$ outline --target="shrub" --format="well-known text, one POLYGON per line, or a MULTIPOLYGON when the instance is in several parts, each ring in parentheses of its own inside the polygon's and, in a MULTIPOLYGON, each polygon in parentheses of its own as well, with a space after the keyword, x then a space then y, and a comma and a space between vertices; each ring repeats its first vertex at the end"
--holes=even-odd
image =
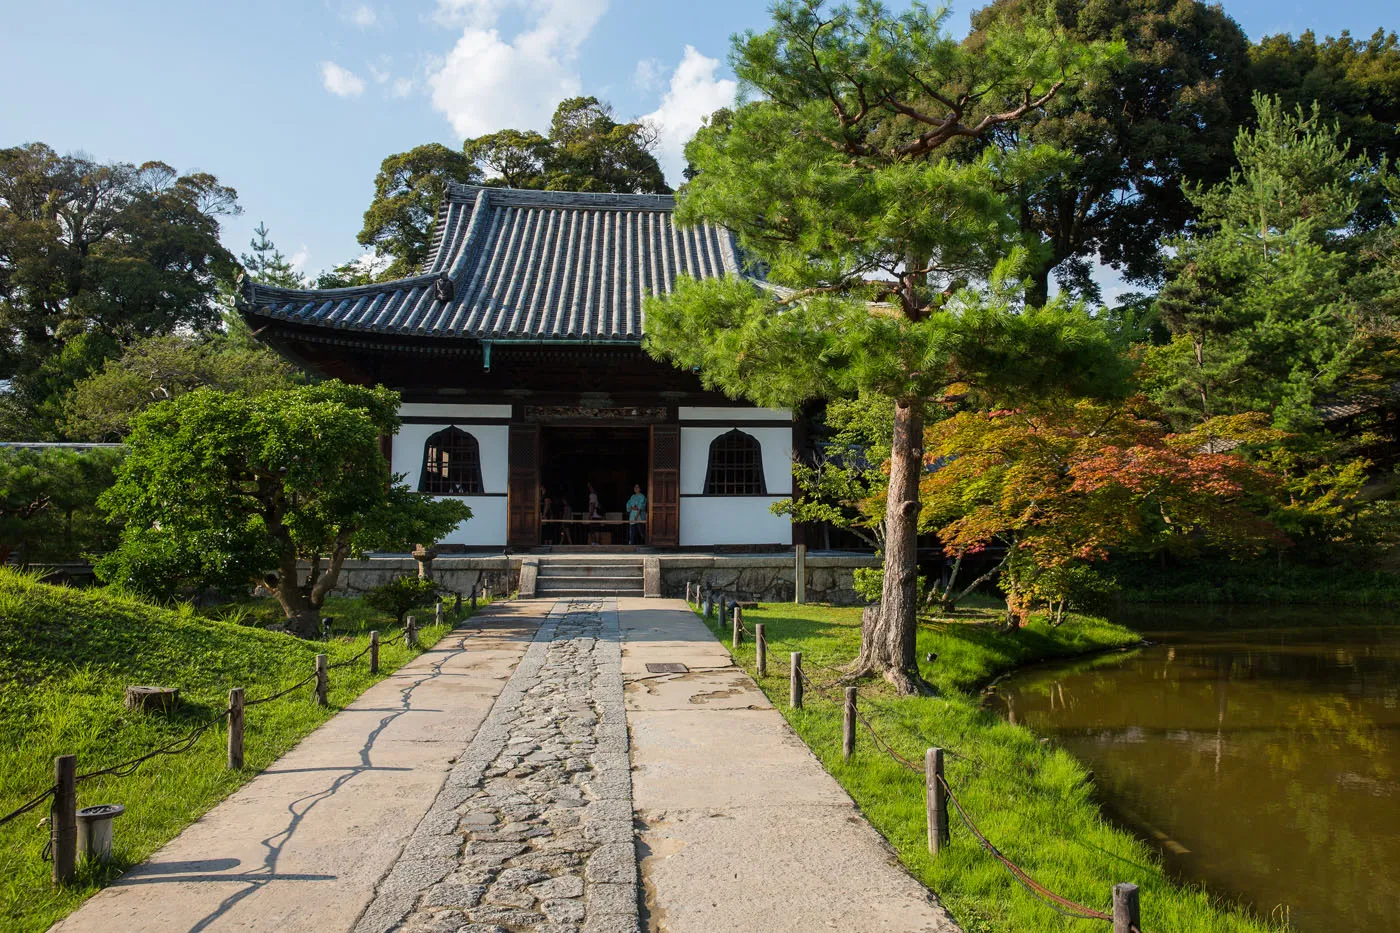
POLYGON ((430 605, 443 590, 434 581, 405 576, 396 578, 381 586, 366 592, 363 597, 364 602, 372 608, 394 615, 398 623, 402 624, 406 615, 413 609, 430 605))

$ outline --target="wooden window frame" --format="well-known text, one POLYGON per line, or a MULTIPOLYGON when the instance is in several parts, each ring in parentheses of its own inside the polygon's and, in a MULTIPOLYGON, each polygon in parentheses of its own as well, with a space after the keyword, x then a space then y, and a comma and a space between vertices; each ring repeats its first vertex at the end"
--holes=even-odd
POLYGON ((419 493, 438 496, 459 497, 483 495, 485 491, 482 476, 479 442, 474 435, 455 426, 447 426, 429 436, 424 442, 423 459, 418 488, 419 493), (443 462, 443 454, 447 455, 445 466, 443 462))
POLYGON ((706 497, 744 497, 767 496, 762 444, 755 436, 735 428, 716 436, 710 443, 703 493, 706 497))

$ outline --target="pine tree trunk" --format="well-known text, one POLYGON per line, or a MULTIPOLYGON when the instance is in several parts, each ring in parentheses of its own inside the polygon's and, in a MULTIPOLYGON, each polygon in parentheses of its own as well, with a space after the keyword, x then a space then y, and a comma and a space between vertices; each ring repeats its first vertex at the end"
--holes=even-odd
POLYGON ((915 650, 917 599, 916 539, 919 511, 919 482, 923 465, 923 410, 921 401, 901 399, 895 408, 890 480, 887 500, 883 590, 880 604, 867 608, 863 621, 861 654, 856 663, 855 673, 880 673, 903 694, 926 693, 931 689, 918 672, 915 650))

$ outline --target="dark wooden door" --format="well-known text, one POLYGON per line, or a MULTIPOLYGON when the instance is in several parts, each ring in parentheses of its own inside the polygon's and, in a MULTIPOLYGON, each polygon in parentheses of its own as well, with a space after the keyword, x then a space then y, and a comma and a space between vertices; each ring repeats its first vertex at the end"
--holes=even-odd
POLYGON ((657 546, 679 546, 679 506, 680 430, 678 425, 652 425, 651 430, 651 460, 648 520, 648 543, 657 546))
POLYGON ((508 545, 514 547, 532 547, 540 544, 539 487, 540 440, 538 424, 510 424, 509 429, 508 456, 508 545))

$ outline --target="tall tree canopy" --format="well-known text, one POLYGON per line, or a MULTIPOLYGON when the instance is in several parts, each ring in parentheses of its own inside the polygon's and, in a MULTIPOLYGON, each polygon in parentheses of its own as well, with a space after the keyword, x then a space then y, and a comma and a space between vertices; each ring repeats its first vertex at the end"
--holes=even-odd
POLYGON ((474 183, 481 181, 481 173, 471 159, 438 143, 431 143, 385 158, 376 177, 374 197, 364 216, 363 227, 357 238, 358 242, 393 258, 383 274, 387 279, 414 274, 426 259, 431 245, 432 227, 440 202, 449 182, 474 183))
POLYGON ((1235 148, 1237 164, 1228 181, 1209 189, 1193 188, 1188 193, 1202 214, 1198 234, 1176 241, 1167 281, 1157 301, 1158 314, 1174 336, 1168 345, 1153 350, 1148 358, 1157 397, 1179 425, 1197 423, 1217 415, 1270 411, 1276 425, 1293 431, 1317 426, 1320 403, 1356 390, 1351 378, 1370 361, 1381 366, 1394 352, 1398 321, 1384 312, 1384 297, 1363 286, 1370 282, 1386 287, 1364 259, 1367 249, 1386 251, 1386 228, 1394 228, 1393 178, 1362 155, 1349 156, 1347 143, 1324 121, 1316 104, 1308 111, 1290 109, 1276 99, 1256 95, 1258 127, 1240 132, 1235 148), (1377 204, 1389 215, 1389 222, 1373 230, 1377 204))
MULTIPOLYGON (((1056 19, 1076 41, 1121 41, 1127 53, 1100 75, 1067 88, 1023 120, 998 127, 982 145, 1049 144, 1075 156, 1075 161, 1050 179, 1038 179, 1018 191, 1018 221, 1034 245, 1028 302, 1042 305, 1048 296, 1050 273, 1078 295, 1098 297, 1091 274, 1095 260, 1108 263, 1137 281, 1159 274, 1162 239, 1180 233, 1195 213, 1182 191, 1183 181, 1215 183, 1224 177, 1235 132, 1248 110, 1249 43, 1240 28, 1220 7, 1191 0, 1057 0, 1052 5, 1056 19)), ((966 41, 975 46, 990 28, 1014 28, 1027 17, 1041 16, 1044 5, 1036 0, 999 0, 973 14, 974 34, 966 41)))
POLYGON ((738 279, 681 280, 672 296, 652 300, 647 307, 651 352, 699 372, 709 385, 763 404, 793 404, 806 398, 878 393, 894 399, 882 601, 868 611, 856 673, 881 672, 904 692, 924 689, 913 651, 916 602, 915 552, 925 405, 959 383, 985 393, 1040 392, 1069 387, 1109 390, 1121 373, 1106 337, 1082 311, 1059 304, 1020 312, 1020 296, 1009 287, 1018 233, 1007 191, 1057 162, 1042 149, 988 150, 972 161, 944 159, 944 146, 1023 119, 1113 52, 1071 41, 1052 23, 1027 16, 1013 28, 988 28, 977 43, 960 44, 943 33, 944 18, 919 5, 896 17, 872 2, 827 10, 819 0, 785 0, 774 7, 772 29, 736 38, 731 58, 750 102, 699 133, 686 150, 695 172, 677 211, 681 223, 719 222, 736 232, 745 255, 766 267, 780 294, 738 279), (989 280, 991 289, 967 288, 966 282, 989 280))
POLYGON ((381 275, 387 279, 414 273, 427 258, 437 208, 449 181, 529 189, 637 193, 669 193, 661 168, 652 153, 657 141, 654 131, 644 123, 618 123, 610 106, 594 97, 564 99, 554 113, 549 136, 509 128, 465 141, 460 153, 439 144, 429 144, 385 158, 376 180, 375 195, 358 238, 362 245, 373 246, 394 259, 381 275))
POLYGON ((135 339, 182 330, 206 328, 218 323, 217 284, 231 276, 235 259, 219 242, 219 217, 238 212, 235 191, 203 172, 183 175, 162 162, 101 164, 80 155, 61 156, 44 144, 34 143, 0 151, 0 379, 10 381, 0 400, 0 428, 5 436, 52 437, 61 414, 61 397, 68 386, 135 339))
POLYGON ((1348 141, 1351 155, 1367 154, 1373 163, 1387 157, 1394 164, 1400 157, 1400 48, 1400 40, 1395 33, 1379 29, 1368 39, 1359 41, 1344 31, 1339 38, 1328 37, 1321 41, 1309 30, 1295 38, 1285 34, 1265 37, 1251 51, 1252 65, 1250 84, 1258 93, 1279 98, 1285 107, 1310 109, 1315 102, 1321 106, 1326 120, 1337 123, 1342 139, 1348 141))

